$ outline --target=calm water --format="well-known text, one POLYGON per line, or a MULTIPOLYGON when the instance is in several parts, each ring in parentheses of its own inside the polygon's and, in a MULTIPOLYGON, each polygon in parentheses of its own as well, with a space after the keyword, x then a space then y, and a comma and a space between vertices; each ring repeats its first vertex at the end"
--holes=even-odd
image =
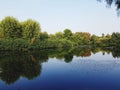
POLYGON ((120 90, 120 54, 119 49, 112 49, 112 50, 96 48, 92 49, 88 48, 76 48, 74 49, 64 49, 38 51, 34 52, 35 51, 29 52, 1 52, 0 55, 0 90, 120 90))

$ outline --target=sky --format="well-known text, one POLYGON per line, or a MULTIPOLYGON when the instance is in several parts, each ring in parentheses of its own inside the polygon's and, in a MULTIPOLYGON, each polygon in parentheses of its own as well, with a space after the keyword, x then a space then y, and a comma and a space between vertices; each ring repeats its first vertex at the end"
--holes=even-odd
POLYGON ((42 33, 44 31, 53 34, 57 32, 63 32, 66 28, 71 30, 73 33, 76 32, 88 32, 92 34, 101 35, 102 33, 107 34, 107 33, 112 34, 112 32, 120 32, 120 17, 117 16, 116 8, 115 8, 113 4, 111 8, 108 8, 105 2, 101 2, 101 3, 96 0, 0 0, 0 21, 7 16, 12 16, 16 18, 20 21, 24 21, 28 19, 32 19, 38 21, 40 24, 42 33))

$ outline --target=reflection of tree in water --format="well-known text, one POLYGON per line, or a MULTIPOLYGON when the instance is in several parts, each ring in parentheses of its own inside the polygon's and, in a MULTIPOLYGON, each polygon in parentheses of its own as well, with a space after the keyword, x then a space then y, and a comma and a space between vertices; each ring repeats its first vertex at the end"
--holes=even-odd
POLYGON ((24 68, 23 71, 24 73, 21 75, 29 79, 33 79, 33 78, 38 76, 41 72, 41 64, 39 64, 38 60, 35 59, 34 56, 30 55, 32 56, 30 56, 31 58, 27 60, 24 60, 23 67, 24 68))
POLYGON ((1 60, 0 62, 0 66, 2 70, 2 72, 0 74, 1 79, 7 83, 8 84, 15 82, 18 78, 19 79, 20 76, 22 72, 22 62, 18 60, 1 60))
POLYGON ((63 49, 49 50, 48 51, 48 57, 51 58, 55 58, 60 59, 58 60, 64 59, 65 63, 66 61, 67 63, 72 61, 74 55, 77 56, 85 57, 89 57, 91 54, 91 49, 88 47, 83 47, 85 48, 81 47, 74 47, 76 48, 71 48, 67 49, 69 48, 63 49))
POLYGON ((112 53, 112 56, 115 58, 119 58, 120 56, 120 48, 119 50, 120 47, 113 47, 105 48, 95 47, 91 49, 92 53, 97 54, 95 53, 102 52, 102 53, 104 56, 106 52, 108 54, 112 53))
POLYGON ((0 65, 1 71, 0 76, 1 80, 2 80, 8 84, 14 83, 17 79, 18 80, 21 76, 29 79, 32 79, 38 76, 39 74, 40 76, 42 66, 42 62, 46 62, 48 61, 48 57, 50 57, 63 58, 66 63, 68 63, 72 61, 73 57, 73 55, 82 56, 82 57, 85 56, 85 57, 91 55, 90 53, 90 49, 84 48, 85 49, 81 48, 78 48, 74 49, 64 49, 48 50, 35 51, 23 53, 21 52, 0 52, 1 53, 0 56, 0 65))
POLYGON ((77 47, 72 50, 73 55, 78 56, 84 57, 88 57, 91 56, 91 51, 90 47, 77 47))
POLYGON ((70 63, 72 61, 73 57, 74 56, 70 53, 66 54, 64 57, 65 59, 64 60, 66 63, 70 63))
POLYGON ((0 74, 0 78, 8 84, 10 84, 14 82, 20 78, 20 76, 23 76, 29 79, 32 79, 38 76, 41 72, 41 64, 39 64, 39 61, 34 58, 34 61, 32 56, 32 59, 30 55, 30 58, 29 55, 25 55, 21 54, 15 55, 16 54, 12 55, 9 54, 3 57, 2 58, 0 61, 0 67, 2 70, 0 74))
POLYGON ((38 59, 39 63, 46 62, 48 61, 48 54, 47 50, 42 50, 40 51, 34 51, 30 52, 30 57, 33 57, 34 55, 34 59, 35 57, 37 61, 38 59))
POLYGON ((109 53, 111 52, 114 58, 115 57, 119 58, 120 57, 120 53, 119 49, 114 47, 115 48, 97 48, 93 47, 95 48, 85 47, 75 47, 77 48, 67 49, 54 49, 53 51, 53 49, 37 51, 33 51, 24 53, 20 52, 21 53, 17 52, 18 53, 14 52, 0 52, 0 76, 1 80, 2 80, 8 84, 14 83, 16 81, 21 77, 24 77, 28 79, 32 79, 40 75, 42 67, 42 63, 45 62, 47 62, 49 59, 50 58, 64 59, 65 62, 68 63, 72 62, 73 56, 85 57, 89 57, 91 54, 91 52, 95 54, 102 51, 105 55, 105 53, 109 53))
POLYGON ((114 58, 120 58, 120 48, 119 50, 120 47, 114 47, 112 50, 112 54, 114 58))

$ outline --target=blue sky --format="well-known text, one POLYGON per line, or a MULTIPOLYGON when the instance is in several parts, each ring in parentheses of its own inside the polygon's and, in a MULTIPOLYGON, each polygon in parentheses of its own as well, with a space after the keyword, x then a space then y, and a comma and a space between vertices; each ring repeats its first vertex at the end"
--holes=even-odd
POLYGON ((114 6, 114 5, 110 8, 106 8, 106 6, 105 2, 99 3, 101 2, 97 2, 97 0, 0 0, 0 9, 1 13, 0 16, 0 20, 1 20, 6 16, 12 16, 16 18, 20 21, 22 21, 26 20, 30 18, 35 20, 39 22, 41 26, 42 31, 46 31, 49 33, 55 33, 61 31, 62 31, 67 28, 71 29, 74 32, 90 32, 91 34, 95 34, 100 35, 103 33, 107 34, 107 33, 111 34, 113 32, 120 32, 120 17, 118 18, 117 14, 116 9, 114 6))

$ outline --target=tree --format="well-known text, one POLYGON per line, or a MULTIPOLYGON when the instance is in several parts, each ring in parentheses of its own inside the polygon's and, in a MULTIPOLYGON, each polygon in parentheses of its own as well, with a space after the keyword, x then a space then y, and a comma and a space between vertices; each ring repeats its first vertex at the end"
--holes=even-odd
POLYGON ((73 34, 72 37, 71 41, 73 42, 75 46, 81 45, 83 40, 82 33, 83 32, 77 32, 73 34))
POLYGON ((100 44, 100 41, 98 36, 94 35, 93 34, 91 38, 91 42, 93 45, 97 45, 100 44))
POLYGON ((2 35, 7 38, 18 38, 22 36, 22 31, 21 26, 19 22, 16 18, 9 16, 5 17, 2 21, 1 20, 0 27, 1 32, 0 30, 1 34, 2 35))
POLYGON ((64 36, 62 32, 57 32, 56 34, 55 32, 55 37, 58 39, 62 39, 64 36))
POLYGON ((109 35, 108 33, 105 37, 110 39, 111 37, 110 33, 109 35))
POLYGON ((91 36, 91 34, 87 32, 83 32, 82 34, 83 40, 83 44, 90 44, 91 36))
POLYGON ((54 40, 56 38, 54 34, 49 34, 49 38, 50 40, 54 40))
POLYGON ((118 32, 114 33, 116 32, 112 33, 111 39, 110 40, 111 42, 110 43, 115 46, 120 46, 120 33, 118 32))
POLYGON ((40 40, 43 41, 47 39, 48 39, 48 33, 46 32, 40 32, 40 40))
POLYGON ((103 34, 102 32, 102 38, 106 37, 105 36, 104 32, 103 34))
MULTIPOLYGON (((117 11, 118 16, 120 16, 120 0, 105 0, 104 1, 106 1, 106 2, 109 7, 113 4, 115 4, 117 11)), ((99 2, 103 1, 103 0, 98 0, 96 1, 101 1, 99 2)))
MULTIPOLYGON (((120 9, 120 0, 105 0, 108 5, 110 6, 114 3, 116 5, 117 9, 120 9)), ((96 0, 99 1, 104 1, 102 0, 96 0)))
POLYGON ((39 37, 40 29, 41 31, 39 23, 36 21, 29 19, 26 21, 22 22, 23 38, 24 37, 25 38, 29 38, 31 41, 32 38, 36 38, 39 37))
POLYGON ((3 38, 4 38, 4 36, 2 30, 0 30, 0 39, 3 38))
POLYGON ((64 32, 64 36, 66 39, 70 39, 70 38, 72 35, 72 31, 69 29, 65 29, 64 32))

